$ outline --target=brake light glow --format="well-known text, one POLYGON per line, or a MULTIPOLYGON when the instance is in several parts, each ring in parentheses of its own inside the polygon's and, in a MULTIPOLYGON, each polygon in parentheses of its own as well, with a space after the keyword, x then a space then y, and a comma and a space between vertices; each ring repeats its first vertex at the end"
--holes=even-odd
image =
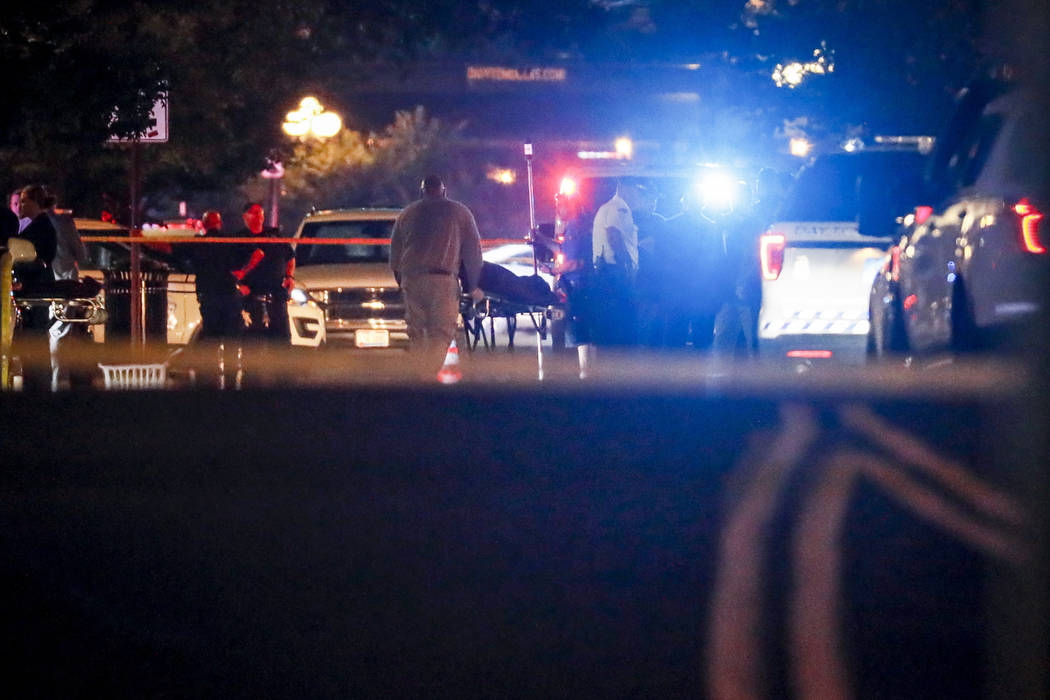
POLYGON ((559 190, 559 194, 567 196, 572 196, 577 193, 578 186, 575 180, 569 177, 563 177, 560 183, 559 190))
POLYGON ((1022 198, 1013 208, 1014 212, 1021 217, 1021 230, 1022 244, 1027 252, 1038 254, 1045 253, 1047 249, 1041 242, 1039 238, 1039 224, 1044 215, 1030 204, 1027 198, 1022 198))
POLYGON ((827 359, 833 357, 833 352, 830 350, 791 350, 786 353, 786 356, 791 358, 814 359, 827 359))
POLYGON ((923 224, 929 219, 933 212, 933 207, 924 205, 922 206, 916 206, 914 215, 916 224, 923 224))
POLYGON ((784 255, 785 237, 781 234, 765 234, 760 237, 760 258, 761 270, 763 279, 772 281, 778 279, 782 270, 784 255))

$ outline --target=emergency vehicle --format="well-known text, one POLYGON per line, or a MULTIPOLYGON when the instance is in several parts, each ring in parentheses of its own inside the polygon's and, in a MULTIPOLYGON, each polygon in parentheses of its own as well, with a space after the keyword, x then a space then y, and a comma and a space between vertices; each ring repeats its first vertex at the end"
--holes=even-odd
POLYGON ((759 352, 764 358, 805 360, 833 358, 850 362, 864 361, 869 323, 868 300, 873 280, 892 242, 893 226, 863 229, 859 225, 861 210, 874 204, 887 211, 907 211, 923 169, 925 156, 910 140, 903 145, 899 142, 820 156, 800 173, 773 223, 760 238, 759 251, 762 280, 762 299, 758 325, 759 352))

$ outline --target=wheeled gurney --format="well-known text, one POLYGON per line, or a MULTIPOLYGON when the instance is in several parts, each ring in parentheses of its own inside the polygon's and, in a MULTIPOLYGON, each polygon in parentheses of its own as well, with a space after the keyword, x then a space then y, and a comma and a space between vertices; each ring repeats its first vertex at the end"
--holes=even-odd
POLYGON ((513 349, 518 315, 527 315, 541 339, 546 339, 550 320, 558 319, 564 312, 564 306, 541 277, 534 275, 526 277, 519 276, 497 264, 484 262, 479 286, 484 293, 484 298, 476 303, 469 295, 463 295, 460 301, 460 311, 468 344, 467 351, 473 351, 480 342, 486 350, 495 349, 495 318, 503 318, 507 323, 508 349, 513 349), (485 320, 489 322, 486 330, 485 320))
POLYGON ((94 325, 105 322, 106 318, 105 308, 100 296, 102 285, 91 277, 80 280, 59 280, 33 285, 14 292, 12 296, 15 306, 21 309, 27 309, 36 306, 50 306, 54 319, 61 322, 94 325))

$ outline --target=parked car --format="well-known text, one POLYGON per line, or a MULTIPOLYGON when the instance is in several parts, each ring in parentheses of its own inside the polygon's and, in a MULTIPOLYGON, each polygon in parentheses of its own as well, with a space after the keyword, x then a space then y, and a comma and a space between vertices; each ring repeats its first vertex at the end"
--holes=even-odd
POLYGON ((833 358, 848 361, 862 361, 869 327, 868 300, 872 282, 892 243, 896 226, 892 220, 861 218, 862 210, 899 211, 910 205, 915 187, 921 178, 925 156, 917 147, 879 146, 821 156, 799 174, 775 221, 760 238, 760 260, 762 279, 762 299, 758 325, 759 353, 768 358, 833 358))
POLYGON ((871 329, 867 346, 872 356, 982 350, 992 347, 1013 347, 1047 301, 1045 284, 1048 265, 1045 236, 1041 237, 1041 220, 1050 203, 1047 199, 1048 182, 1047 153, 1039 148, 1045 127, 1037 93, 1000 82, 984 80, 969 87, 959 97, 955 111, 941 136, 911 213, 904 218, 899 237, 870 292, 871 329))
POLYGON ((361 348, 407 347, 408 337, 401 292, 389 267, 390 244, 389 240, 394 222, 401 210, 397 208, 349 208, 310 213, 303 219, 294 235, 296 241, 315 239, 345 239, 342 243, 296 245, 296 286, 292 292, 292 303, 304 306, 313 302, 323 311, 322 330, 328 343, 345 342, 361 348))

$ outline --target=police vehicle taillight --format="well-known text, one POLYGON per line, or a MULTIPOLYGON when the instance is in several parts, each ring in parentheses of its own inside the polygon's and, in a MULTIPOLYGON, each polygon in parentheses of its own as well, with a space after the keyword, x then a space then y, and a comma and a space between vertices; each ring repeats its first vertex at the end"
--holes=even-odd
POLYGON ((1046 247, 1040 242, 1039 229, 1043 214, 1030 203, 1026 197, 1013 206, 1013 210, 1020 218, 1020 229, 1021 243, 1026 252, 1037 254, 1046 253, 1046 247))
POLYGON ((782 270, 784 255, 785 238, 783 234, 770 233, 760 236, 760 258, 761 270, 763 279, 773 281, 778 279, 782 270))

